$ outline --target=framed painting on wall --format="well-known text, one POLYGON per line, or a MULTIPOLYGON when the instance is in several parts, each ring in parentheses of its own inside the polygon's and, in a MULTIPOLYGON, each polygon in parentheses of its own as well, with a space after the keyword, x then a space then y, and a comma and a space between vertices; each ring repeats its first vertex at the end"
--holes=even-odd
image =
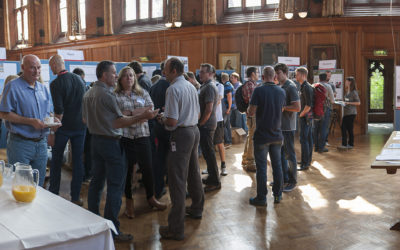
POLYGON ((233 70, 239 73, 240 73, 240 64, 241 66, 240 59, 240 53, 219 53, 218 56, 218 69, 227 70, 233 70))
POLYGON ((272 43, 270 44, 261 44, 261 65, 274 65, 279 62, 278 61, 278 56, 287 56, 288 54, 287 48, 287 44, 281 43, 272 43))
POLYGON ((336 68, 339 68, 339 60, 337 46, 335 45, 311 45, 310 48, 310 64, 311 70, 318 70, 320 60, 331 60, 335 59, 336 61, 336 68))

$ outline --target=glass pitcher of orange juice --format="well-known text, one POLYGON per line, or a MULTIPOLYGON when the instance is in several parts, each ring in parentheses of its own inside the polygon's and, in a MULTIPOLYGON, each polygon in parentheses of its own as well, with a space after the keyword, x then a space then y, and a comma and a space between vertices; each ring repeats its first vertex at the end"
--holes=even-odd
POLYGON ((36 169, 32 169, 31 165, 20 163, 15 163, 15 173, 12 185, 12 194, 16 201, 23 202, 32 202, 36 195, 36 189, 38 184, 39 178, 39 171, 36 169), (36 176, 36 178, 33 177, 36 176))

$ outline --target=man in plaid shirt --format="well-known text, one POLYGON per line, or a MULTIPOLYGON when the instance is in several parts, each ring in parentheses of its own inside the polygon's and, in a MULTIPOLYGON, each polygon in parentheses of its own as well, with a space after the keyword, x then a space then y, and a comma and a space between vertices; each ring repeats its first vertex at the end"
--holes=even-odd
MULTIPOLYGON (((254 172, 256 171, 254 156, 253 143, 253 139, 256 123, 255 116, 250 117, 247 113, 247 120, 248 134, 246 140, 244 151, 242 158, 242 166, 244 170, 254 172)), ((250 67, 246 69, 246 73, 248 80, 244 85, 242 89, 243 98, 246 103, 249 103, 254 90, 257 86, 257 82, 259 78, 259 72, 258 68, 254 67, 250 67)))

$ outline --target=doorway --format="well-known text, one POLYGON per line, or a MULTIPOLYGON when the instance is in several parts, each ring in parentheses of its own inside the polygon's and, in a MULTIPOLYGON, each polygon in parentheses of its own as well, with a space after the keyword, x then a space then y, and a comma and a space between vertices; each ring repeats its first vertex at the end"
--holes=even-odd
POLYGON ((368 102, 368 123, 393 123, 393 118, 394 114, 393 107, 393 98, 394 88, 393 83, 394 63, 393 59, 389 59, 383 60, 374 59, 372 60, 368 60, 368 86, 367 90, 368 102))

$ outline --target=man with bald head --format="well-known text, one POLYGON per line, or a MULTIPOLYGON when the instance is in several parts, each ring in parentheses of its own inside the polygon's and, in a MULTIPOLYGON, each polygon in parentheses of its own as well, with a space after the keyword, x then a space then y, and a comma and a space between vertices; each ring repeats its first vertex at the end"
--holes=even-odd
POLYGON ((50 133, 48 127, 44 124, 43 120, 50 115, 50 94, 48 88, 39 81, 41 70, 41 64, 39 58, 34 55, 27 55, 23 57, 21 67, 22 75, 5 86, 0 104, 0 118, 5 120, 6 126, 9 132, 7 143, 7 152, 8 162, 12 164, 17 162, 29 164, 35 169, 39 169, 39 185, 43 185, 45 177, 47 161, 47 135, 50 133))
POLYGON ((263 83, 259 87, 255 88, 251 98, 248 113, 251 117, 255 115, 256 119, 256 126, 254 134, 254 156, 256 164, 257 195, 249 199, 250 205, 261 206, 266 206, 267 202, 267 169, 267 154, 270 155, 273 177, 273 185, 272 189, 274 198, 274 203, 279 203, 282 198, 283 178, 281 163, 281 149, 283 138, 281 127, 282 112, 286 101, 286 95, 285 91, 274 83, 275 72, 272 67, 268 66, 263 69, 263 83))
POLYGON ((82 206, 83 202, 80 198, 80 193, 84 172, 82 159, 84 144, 86 128, 82 120, 82 102, 86 87, 81 77, 66 70, 63 58, 59 55, 55 55, 50 58, 49 63, 51 69, 54 75, 58 77, 50 83, 50 89, 54 107, 54 113, 56 117, 62 121, 62 126, 56 130, 54 144, 52 148, 52 157, 50 171, 50 184, 49 191, 58 195, 60 187, 61 171, 62 161, 66 144, 70 139, 72 151, 72 163, 73 163, 71 184, 70 189, 71 201, 76 204, 82 206))

